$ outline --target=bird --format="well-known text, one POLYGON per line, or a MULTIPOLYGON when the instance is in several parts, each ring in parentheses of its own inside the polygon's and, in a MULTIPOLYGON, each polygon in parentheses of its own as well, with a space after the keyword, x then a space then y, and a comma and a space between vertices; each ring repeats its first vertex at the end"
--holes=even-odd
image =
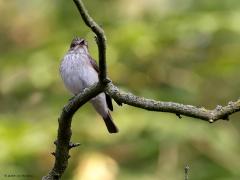
MULTIPOLYGON (((85 88, 87 88, 99 81, 99 70, 98 66, 96 62, 90 55, 88 49, 88 42, 84 39, 79 37, 75 37, 72 41, 69 49, 62 59, 59 70, 60 70, 60 74, 66 88, 74 95, 76 95, 83 92, 85 88)), ((111 116, 110 111, 113 111, 113 107, 111 97, 103 92, 98 95, 90 100, 91 103, 94 108, 102 117, 109 133, 117 133, 119 128, 115 125, 111 116)))

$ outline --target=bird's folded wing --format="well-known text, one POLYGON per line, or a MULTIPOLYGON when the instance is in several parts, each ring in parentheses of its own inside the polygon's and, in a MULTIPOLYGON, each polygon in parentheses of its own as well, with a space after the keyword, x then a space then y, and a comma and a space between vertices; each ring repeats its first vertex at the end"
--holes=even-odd
MULTIPOLYGON (((113 111, 112 99, 111 98, 108 94, 105 93, 106 97, 106 101, 109 109, 112 111, 113 111)), ((89 55, 90 62, 92 66, 96 71, 98 74, 99 72, 99 68, 96 61, 90 56, 89 55)), ((115 102, 120 106, 122 106, 122 103, 121 102, 117 102, 115 99, 115 102)))

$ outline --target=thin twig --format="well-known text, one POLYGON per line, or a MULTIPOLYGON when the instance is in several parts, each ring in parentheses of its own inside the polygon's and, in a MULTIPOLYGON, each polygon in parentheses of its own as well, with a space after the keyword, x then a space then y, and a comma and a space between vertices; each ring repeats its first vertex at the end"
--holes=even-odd
POLYGON ((185 176, 184 180, 189 180, 189 172, 190 168, 187 164, 184 169, 184 172, 185 176))
POLYGON ((115 86, 111 83, 109 83, 105 89, 105 90, 115 101, 126 104, 151 111, 166 112, 177 114, 179 116, 184 115, 190 117, 196 118, 207 121, 211 123, 212 123, 220 119, 227 120, 230 115, 236 112, 240 111, 240 99, 234 102, 229 102, 228 105, 223 107, 218 105, 215 109, 211 110, 208 110, 202 107, 200 108, 190 105, 186 105, 178 103, 172 102, 168 102, 158 101, 137 96, 130 93, 128 93, 121 91, 115 86))
POLYGON ((107 72, 106 57, 106 37, 104 31, 91 17, 88 13, 88 12, 83 3, 81 0, 73 0, 77 7, 82 18, 85 23, 96 35, 98 48, 99 60, 99 71, 100 69, 99 76, 99 80, 104 82, 107 76, 107 72))
POLYGON ((55 161, 53 169, 50 171, 48 175, 43 177, 42 179, 45 180, 59 180, 62 175, 67 167, 68 163, 68 160, 70 156, 69 154, 69 150, 74 147, 81 145, 77 143, 75 144, 74 144, 70 142, 71 136, 72 135, 71 126, 72 118, 76 111, 89 100, 97 95, 103 91, 103 86, 99 83, 95 84, 89 88, 84 90, 84 92, 79 94, 70 101, 69 102, 63 109, 58 121, 59 123, 57 139, 54 143, 56 145, 56 149, 55 152, 51 153, 55 157, 55 161))

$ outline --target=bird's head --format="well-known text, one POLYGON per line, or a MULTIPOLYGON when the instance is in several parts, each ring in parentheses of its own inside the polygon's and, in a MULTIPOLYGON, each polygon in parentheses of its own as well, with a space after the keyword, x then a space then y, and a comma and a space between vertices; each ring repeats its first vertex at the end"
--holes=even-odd
POLYGON ((82 38, 76 37, 72 40, 70 47, 71 52, 72 51, 76 51, 85 52, 88 50, 88 46, 87 41, 82 38))

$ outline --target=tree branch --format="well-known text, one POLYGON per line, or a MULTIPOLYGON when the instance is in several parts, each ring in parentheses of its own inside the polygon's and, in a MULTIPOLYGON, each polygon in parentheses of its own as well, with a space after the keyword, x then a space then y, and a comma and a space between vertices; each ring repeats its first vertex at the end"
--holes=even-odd
POLYGON ((64 172, 68 164, 68 160, 70 156, 69 151, 70 149, 79 145, 78 143, 74 144, 70 142, 71 136, 72 135, 71 126, 72 118, 76 111, 89 100, 97 95, 102 92, 104 87, 99 83, 95 84, 89 88, 85 89, 84 92, 79 94, 71 100, 70 100, 68 104, 64 106, 61 115, 58 120, 59 124, 58 131, 57 140, 55 141, 56 149, 54 153, 52 153, 55 157, 55 161, 53 169, 48 173, 49 174, 41 179, 46 180, 56 180, 60 179, 60 178, 64 172))
POLYGON ((228 120, 229 115, 230 115, 236 112, 240 111, 240 99, 234 102, 229 102, 228 105, 223 107, 218 105, 214 110, 208 110, 202 107, 200 108, 190 105, 186 105, 173 102, 168 102, 156 101, 154 100, 136 96, 130 93, 123 92, 121 91, 115 86, 111 83, 109 83, 105 89, 105 90, 109 96, 110 95, 115 101, 133 106, 151 111, 156 111, 174 113, 179 117, 180 115, 184 115, 190 117, 197 118, 203 120, 209 121, 211 123, 220 119, 227 120, 228 120))
POLYGON ((104 82, 107 76, 107 72, 106 57, 106 37, 104 31, 90 16, 82 1, 80 0, 73 0, 78 9, 81 16, 86 25, 96 34, 99 56, 99 69, 100 71, 99 76, 99 80, 104 82))

